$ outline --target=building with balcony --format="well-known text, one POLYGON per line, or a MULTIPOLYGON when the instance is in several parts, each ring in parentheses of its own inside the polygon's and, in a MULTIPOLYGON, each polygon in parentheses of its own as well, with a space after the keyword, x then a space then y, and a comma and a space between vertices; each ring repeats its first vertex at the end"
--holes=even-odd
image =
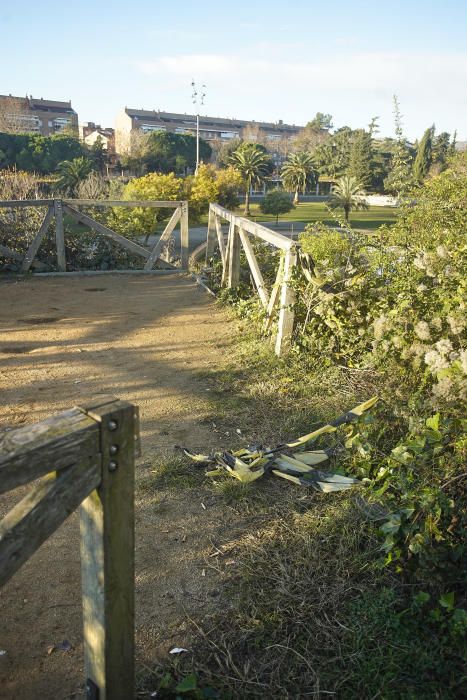
POLYGON ((66 102, 33 98, 32 96, 20 97, 9 95, 0 95, 0 131, 11 133, 37 133, 47 137, 67 130, 78 134, 78 116, 71 105, 71 101, 66 102))
MULTIPOLYGON (((284 124, 281 120, 276 123, 261 122, 205 116, 199 115, 199 130, 201 138, 211 143, 214 148, 219 144, 238 138, 260 141, 273 152, 279 143, 287 142, 299 133, 304 128, 296 125, 284 124)), ((117 153, 127 153, 131 151, 131 141, 132 134, 137 133, 147 134, 155 132, 166 132, 196 135, 196 115, 181 114, 158 111, 139 110, 126 107, 117 117, 115 128, 115 143, 117 153)))

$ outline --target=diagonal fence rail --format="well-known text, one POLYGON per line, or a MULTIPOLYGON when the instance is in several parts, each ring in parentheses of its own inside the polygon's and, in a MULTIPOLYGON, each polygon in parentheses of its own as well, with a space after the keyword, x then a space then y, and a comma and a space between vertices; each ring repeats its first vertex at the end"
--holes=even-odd
POLYGON ((4 585, 69 516, 78 507, 80 512, 80 530, 86 700, 127 700, 134 695, 134 467, 136 440, 138 433, 138 410, 132 403, 102 397, 83 407, 77 407, 35 424, 10 431, 0 437, 0 494, 36 481, 29 492, 0 522, 0 587, 4 585))
POLYGON ((26 273, 33 267, 40 270, 45 267, 35 258, 53 220, 55 220, 55 240, 57 267, 60 272, 66 272, 66 259, 64 221, 64 215, 68 215, 76 221, 85 225, 97 233, 110 239, 144 260, 143 271, 149 271, 160 261, 169 267, 176 269, 174 265, 161 258, 163 246, 170 238, 176 226, 180 225, 180 253, 181 269, 186 269, 188 265, 189 237, 188 201, 141 201, 74 199, 45 199, 41 200, 0 200, 0 208, 47 207, 45 216, 25 255, 19 253, 4 245, 0 245, 0 255, 21 262, 21 272, 26 273), (150 250, 118 233, 80 210, 80 206, 102 208, 125 207, 158 208, 170 208, 175 210, 156 243, 150 250))
POLYGON ((275 348, 276 354, 280 355, 289 347, 293 331, 295 294, 291 284, 294 268, 296 268, 299 245, 285 236, 257 223, 236 215, 217 204, 211 203, 209 211, 206 253, 207 262, 218 246, 223 268, 222 284, 228 288, 238 287, 240 280, 240 263, 241 249, 243 248, 256 291, 265 310, 265 330, 271 326, 277 305, 279 309, 275 348), (255 238, 281 250, 281 256, 273 288, 268 291, 251 242, 255 238), (226 242, 222 227, 223 220, 230 223, 226 242))

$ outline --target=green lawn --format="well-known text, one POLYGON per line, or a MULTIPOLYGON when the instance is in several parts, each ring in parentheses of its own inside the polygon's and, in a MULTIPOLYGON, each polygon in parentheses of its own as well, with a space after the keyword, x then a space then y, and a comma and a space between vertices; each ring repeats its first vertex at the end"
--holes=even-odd
MULTIPOLYGON (((350 222, 353 228, 370 229, 375 229, 384 224, 391 224, 395 222, 399 209, 388 207, 373 206, 365 211, 350 212, 350 222)), ((287 214, 281 215, 278 221, 304 222, 306 223, 320 221, 330 225, 336 225, 337 222, 332 217, 326 207, 326 202, 305 202, 299 204, 287 214)), ((250 206, 252 212, 251 219, 257 221, 267 221, 275 222, 275 216, 262 214, 259 208, 259 204, 255 203, 250 206)), ((235 212, 239 215, 243 215, 243 207, 241 207, 235 212)), ((340 215, 344 216, 341 211, 340 215)))

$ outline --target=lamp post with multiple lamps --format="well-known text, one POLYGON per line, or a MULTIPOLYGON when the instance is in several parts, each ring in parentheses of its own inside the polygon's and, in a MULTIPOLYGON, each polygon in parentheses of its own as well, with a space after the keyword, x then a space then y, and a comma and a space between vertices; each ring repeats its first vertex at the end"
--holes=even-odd
POLYGON ((198 90, 196 84, 193 79, 191 83, 192 91, 192 101, 196 108, 196 164, 195 175, 199 174, 198 173, 199 165, 199 116, 200 106, 204 106, 204 100, 206 95, 205 91, 206 87, 204 84, 201 87, 201 91, 198 90))

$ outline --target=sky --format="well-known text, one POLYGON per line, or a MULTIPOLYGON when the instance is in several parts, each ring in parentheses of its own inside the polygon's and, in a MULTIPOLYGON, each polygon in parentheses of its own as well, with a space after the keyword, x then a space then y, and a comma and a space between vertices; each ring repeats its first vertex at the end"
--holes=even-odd
POLYGON ((424 130, 434 123, 438 132, 458 130, 458 140, 467 140, 467 2, 463 0, 391 0, 386 2, 302 0, 258 0, 210 1, 124 0, 66 2, 54 0, 0 0, 0 93, 71 101, 81 122, 90 121, 113 127, 117 113, 126 107, 193 113, 190 80, 206 85, 205 105, 200 107, 200 114, 303 125, 319 111, 332 114, 335 128, 347 125, 355 129, 367 126, 374 115, 379 117, 380 137, 394 134, 392 95, 399 96, 405 134, 410 139, 420 138, 424 130))

